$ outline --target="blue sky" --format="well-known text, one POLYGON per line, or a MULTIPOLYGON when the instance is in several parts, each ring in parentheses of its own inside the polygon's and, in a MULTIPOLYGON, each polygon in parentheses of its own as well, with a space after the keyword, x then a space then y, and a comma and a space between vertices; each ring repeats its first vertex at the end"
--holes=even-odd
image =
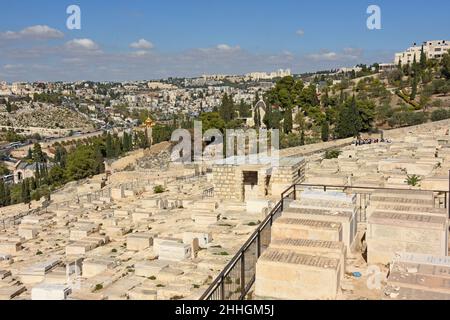
POLYGON ((358 63, 391 62, 394 52, 405 49, 413 42, 437 39, 449 39, 450 27, 450 3, 445 0, 341 0, 320 0, 312 1, 290 0, 229 0, 225 1, 209 0, 113 0, 105 1, 95 0, 83 1, 47 0, 33 1, 16 0, 2 6, 2 17, 0 21, 0 80, 14 81, 23 80, 129 80, 156 79, 171 76, 196 76, 206 73, 240 74, 252 71, 269 71, 281 68, 290 68, 297 73, 353 65, 358 63), (66 7, 72 4, 80 5, 82 30, 67 30, 66 25, 66 7), (366 10, 371 3, 381 7, 382 30, 368 30, 366 26, 367 15, 366 10))

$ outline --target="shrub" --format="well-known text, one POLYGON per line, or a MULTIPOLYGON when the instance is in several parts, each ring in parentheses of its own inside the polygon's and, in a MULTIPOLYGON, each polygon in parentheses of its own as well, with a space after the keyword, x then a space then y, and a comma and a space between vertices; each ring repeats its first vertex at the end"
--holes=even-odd
POLYGON ((339 157, 342 152, 338 150, 332 149, 334 150, 327 150, 325 153, 325 159, 334 159, 339 157))
POLYGON ((154 193, 159 194, 164 193, 165 191, 164 187, 160 185, 156 186, 154 188, 154 193))
POLYGON ((96 287, 95 285, 94 291, 98 291, 103 289, 103 285, 101 284, 96 284, 96 287))
POLYGON ((406 183, 410 186, 416 187, 420 186, 420 183, 422 179, 417 175, 413 174, 415 175, 408 175, 405 181, 405 183, 406 183))
POLYGON ((434 121, 438 121, 448 119, 450 118, 450 110, 440 109, 433 111, 431 115, 431 120, 434 121))

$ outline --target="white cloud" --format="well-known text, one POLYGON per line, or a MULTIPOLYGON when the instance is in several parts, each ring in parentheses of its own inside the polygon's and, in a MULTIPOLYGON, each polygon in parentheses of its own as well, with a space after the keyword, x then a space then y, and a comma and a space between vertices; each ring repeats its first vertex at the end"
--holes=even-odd
POLYGON ((66 48, 70 50, 84 50, 91 51, 98 50, 99 48, 98 44, 96 44, 93 40, 85 38, 83 39, 75 39, 68 41, 65 45, 66 48))
POLYGON ((130 46, 131 48, 136 49, 150 49, 154 48, 154 44, 144 39, 141 39, 136 42, 131 43, 130 46))
POLYGON ((13 70, 22 68, 24 66, 21 64, 7 64, 3 66, 3 69, 8 70, 13 70))
POLYGON ((301 37, 304 36, 305 33, 303 29, 300 29, 296 31, 296 34, 301 37))
POLYGON ((216 49, 217 49, 221 51, 236 51, 240 50, 240 46, 237 46, 233 47, 226 44, 220 44, 218 45, 217 45, 216 49))
POLYGON ((356 60, 361 59, 363 54, 363 50, 362 49, 354 48, 345 48, 341 52, 337 52, 325 50, 321 51, 322 52, 307 55, 307 59, 308 58, 315 61, 341 61, 356 60))
POLYGON ((46 25, 34 25, 36 26, 31 26, 17 32, 11 31, 7 31, 0 34, 0 38, 12 40, 25 38, 30 39, 56 39, 64 37, 64 34, 60 31, 56 29, 50 27, 46 25))
POLYGON ((313 60, 320 61, 320 60, 331 61, 337 60, 338 56, 339 55, 335 52, 322 52, 320 53, 316 53, 308 55, 308 59, 309 58, 313 60))
POLYGON ((132 52, 131 55, 133 57, 143 57, 148 55, 149 53, 148 51, 144 50, 137 50, 139 51, 132 52))

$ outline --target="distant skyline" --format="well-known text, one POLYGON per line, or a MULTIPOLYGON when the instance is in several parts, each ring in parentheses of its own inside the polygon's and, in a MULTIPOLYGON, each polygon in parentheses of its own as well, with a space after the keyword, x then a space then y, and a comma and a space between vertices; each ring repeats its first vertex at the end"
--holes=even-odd
POLYGON ((356 0, 329 0, 303 1, 297 0, 244 0, 210 1, 204 0, 129 0, 89 1, 43 0, 39 1, 19 0, 3 4, 0 22, 0 81, 72 81, 83 80, 106 81, 148 80, 172 77, 193 77, 205 74, 234 74, 290 68, 294 74, 350 66, 360 63, 393 62, 395 52, 402 51, 415 42, 450 38, 450 2, 443 0, 380 0, 376 1, 356 0), (366 28, 367 8, 371 4, 381 7, 382 30, 370 30, 366 28), (81 30, 68 30, 66 8, 71 4, 81 7, 81 30))

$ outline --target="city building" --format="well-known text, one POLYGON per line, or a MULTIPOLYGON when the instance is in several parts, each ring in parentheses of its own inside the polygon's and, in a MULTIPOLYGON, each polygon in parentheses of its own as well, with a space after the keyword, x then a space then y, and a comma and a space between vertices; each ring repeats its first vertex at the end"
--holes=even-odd
POLYGON ((417 62, 420 61, 422 47, 425 54, 428 59, 440 59, 444 54, 450 50, 450 41, 446 40, 436 40, 432 41, 426 41, 419 45, 416 43, 405 51, 404 52, 396 53, 395 58, 395 63, 397 66, 400 62, 403 64, 412 64, 415 56, 417 62))

